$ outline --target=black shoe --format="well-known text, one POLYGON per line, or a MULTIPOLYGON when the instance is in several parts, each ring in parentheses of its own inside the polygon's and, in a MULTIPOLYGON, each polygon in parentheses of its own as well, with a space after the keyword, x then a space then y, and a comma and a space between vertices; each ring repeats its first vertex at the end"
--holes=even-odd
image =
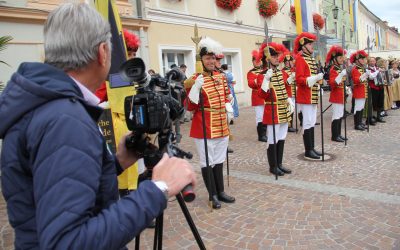
POLYGON ((218 199, 217 195, 213 195, 212 198, 211 203, 212 201, 212 207, 215 209, 219 209, 221 208, 221 204, 219 200, 218 199))
POLYGON ((342 136, 343 135, 339 135, 340 138, 345 141, 348 140, 347 138, 342 136))
POLYGON ((315 125, 320 125, 320 123, 318 122, 316 122, 315 125))
POLYGON ((296 129, 295 128, 289 127, 288 130, 288 132, 296 132, 296 129))
POLYGON ((332 141, 340 142, 344 142, 345 140, 338 136, 339 137, 333 138, 332 137, 332 141))
POLYGON ((228 146, 227 152, 229 153, 233 153, 235 151, 229 147, 228 146))
POLYGON ((274 175, 280 176, 284 176, 284 172, 283 172, 278 168, 271 168, 270 166, 269 172, 274 175))
POLYGON ((282 172, 286 174, 290 174, 293 172, 291 170, 286 168, 281 165, 277 167, 279 168, 278 169, 282 172))
POLYGON ((383 120, 382 117, 378 117, 376 120, 377 122, 381 123, 385 123, 387 122, 383 120))
POLYGON ((220 202, 221 201, 227 203, 233 203, 235 202, 235 198, 226 194, 225 192, 222 192, 218 194, 218 198, 220 202))
POLYGON ((357 130, 364 131, 365 129, 365 127, 361 125, 357 125, 356 127, 355 125, 355 130, 357 130))
POLYGON ((234 121, 232 119, 229 124, 232 125, 234 124, 234 121))
POLYGON ((315 160, 320 160, 320 156, 316 154, 313 150, 308 150, 310 151, 306 151, 304 157, 308 159, 315 160))
POLYGON ((316 155, 321 156, 322 156, 322 153, 318 151, 313 148, 311 151, 313 151, 316 155))

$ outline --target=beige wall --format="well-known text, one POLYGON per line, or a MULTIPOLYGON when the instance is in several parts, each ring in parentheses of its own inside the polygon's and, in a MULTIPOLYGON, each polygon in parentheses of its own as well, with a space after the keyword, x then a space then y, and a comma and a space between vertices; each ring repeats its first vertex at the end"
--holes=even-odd
MULTIPOLYGON (((244 34, 228 32, 199 28, 199 36, 208 36, 220 42, 225 48, 238 50, 240 55, 241 70, 242 74, 235 76, 238 84, 242 84, 244 90, 238 93, 237 94, 239 105, 244 106, 250 105, 250 90, 247 85, 246 73, 252 68, 251 59, 251 51, 257 48, 256 43, 263 40, 263 37, 255 36, 244 34)), ((148 30, 148 44, 150 60, 148 68, 152 68, 159 72, 161 71, 160 66, 161 55, 159 47, 163 45, 176 46, 184 46, 191 47, 194 51, 194 44, 191 40, 194 28, 190 26, 175 25, 153 22, 148 30)), ((188 73, 193 74, 195 61, 193 56, 192 62, 187 62, 188 66, 188 73)))

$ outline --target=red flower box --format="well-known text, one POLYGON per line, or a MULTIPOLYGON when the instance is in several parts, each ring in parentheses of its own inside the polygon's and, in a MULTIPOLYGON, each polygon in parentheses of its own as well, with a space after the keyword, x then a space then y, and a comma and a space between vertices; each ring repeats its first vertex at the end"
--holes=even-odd
POLYGON ((317 13, 314 13, 313 15, 313 19, 314 27, 315 29, 319 29, 319 30, 323 29, 325 22, 322 16, 317 13))
POLYGON ((277 14, 279 8, 278 4, 276 0, 258 0, 258 6, 259 14, 264 17, 266 18, 274 16, 276 14, 277 14))
POLYGON ((241 4, 242 0, 216 0, 216 5, 221 8, 227 10, 232 11, 239 8, 241 4))

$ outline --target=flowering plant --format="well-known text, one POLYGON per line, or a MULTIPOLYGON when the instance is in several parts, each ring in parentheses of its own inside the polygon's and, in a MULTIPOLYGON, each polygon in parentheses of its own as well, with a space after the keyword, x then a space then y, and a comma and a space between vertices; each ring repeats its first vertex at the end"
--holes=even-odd
POLYGON ((313 15, 313 19, 314 27, 315 29, 319 29, 319 30, 323 29, 325 22, 322 16, 317 13, 314 13, 313 15))
POLYGON ((239 8, 241 4, 242 0, 216 0, 216 5, 221 8, 227 10, 232 11, 239 8))
POLYGON ((262 16, 267 18, 270 17, 274 16, 278 11, 278 4, 276 0, 258 0, 258 6, 259 14, 262 16))
POLYGON ((290 17, 293 23, 296 23, 296 19, 295 6, 291 5, 293 6, 290 6, 290 17))

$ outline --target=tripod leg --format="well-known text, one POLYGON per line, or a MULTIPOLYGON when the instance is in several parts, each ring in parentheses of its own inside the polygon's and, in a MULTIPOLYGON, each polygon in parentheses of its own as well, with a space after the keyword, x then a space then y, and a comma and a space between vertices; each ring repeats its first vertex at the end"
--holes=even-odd
POLYGON ((135 250, 139 250, 140 248, 140 234, 138 234, 135 238, 135 250))
POLYGON ((184 201, 181 194, 176 195, 176 197, 179 204, 189 226, 191 229, 192 233, 195 238, 198 245, 199 249, 203 250, 207 249, 206 248, 196 227, 184 201))

